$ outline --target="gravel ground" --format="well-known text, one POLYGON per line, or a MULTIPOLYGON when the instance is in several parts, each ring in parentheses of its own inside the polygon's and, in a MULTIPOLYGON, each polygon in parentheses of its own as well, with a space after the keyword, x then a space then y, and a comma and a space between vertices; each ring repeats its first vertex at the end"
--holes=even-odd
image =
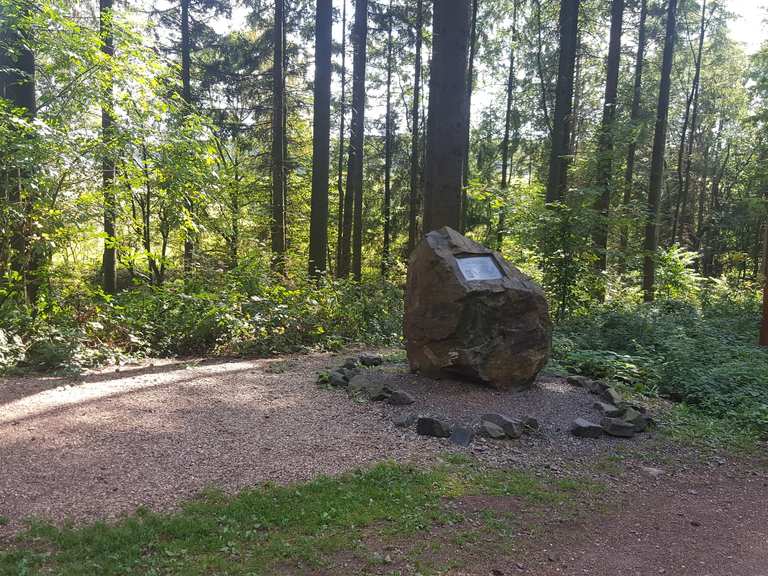
POLYGON ((159 510, 169 509, 212 485, 230 492, 269 481, 283 483, 306 480, 321 474, 335 474, 383 460, 429 462, 450 447, 447 441, 421 437, 393 426, 391 419, 405 410, 440 416, 453 423, 472 424, 481 414, 492 411, 540 419, 543 432, 515 441, 493 442, 478 438, 469 450, 492 464, 535 467, 543 473, 577 468, 600 454, 611 454, 620 444, 639 445, 654 441, 647 433, 631 441, 612 439, 576 440, 567 431, 576 416, 596 416, 592 408, 594 398, 556 378, 542 377, 531 392, 501 393, 460 382, 427 380, 407 373, 404 366, 391 365, 372 375, 415 395, 417 403, 405 408, 354 402, 343 392, 326 390, 315 386, 317 371, 340 364, 344 357, 317 354, 259 361, 157 362, 151 365, 98 372, 73 380, 42 377, 0 380, 0 516, 8 521, 0 529, 0 538, 7 538, 23 526, 25 517, 39 517, 56 522, 113 519, 143 506, 159 510))

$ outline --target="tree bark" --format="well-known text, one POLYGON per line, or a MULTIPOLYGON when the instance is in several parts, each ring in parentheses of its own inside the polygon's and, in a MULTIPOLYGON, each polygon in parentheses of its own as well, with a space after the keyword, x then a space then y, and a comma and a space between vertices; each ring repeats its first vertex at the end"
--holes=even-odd
POLYGON ((420 191, 419 183, 420 173, 419 169, 420 163, 419 131, 420 121, 421 77, 422 59, 421 55, 422 47, 423 21, 423 0, 417 0, 417 7, 415 38, 415 54, 413 99, 411 109, 411 142, 410 165, 409 221, 408 244, 408 255, 411 254, 416 245, 418 234, 419 195, 420 191))
POLYGON ((385 132, 384 138, 385 144, 384 197, 383 213, 384 221, 381 269, 382 276, 386 277, 389 265, 391 246, 391 181, 392 159, 392 116, 391 95, 393 59, 392 24, 392 1, 390 0, 387 21, 387 54, 385 132))
POLYGON ((496 249, 501 252, 504 236, 504 229, 506 225, 506 194, 509 184, 509 167, 511 159, 517 148, 519 136, 515 134, 514 148, 510 151, 510 141, 513 121, 516 133, 518 123, 516 110, 514 110, 515 102, 516 71, 515 62, 518 38, 517 33, 518 9, 518 0, 514 0, 513 9, 512 34, 512 44, 510 48, 509 66, 506 93, 505 126, 502 144, 502 166, 501 181, 502 205, 499 211, 496 239, 496 249))
POLYGON ((468 209, 468 202, 467 189, 470 177, 470 170, 469 166, 471 135, 471 108, 472 96, 474 85, 474 68, 477 49, 477 29, 478 7, 478 0, 472 0, 470 28, 470 37, 469 58, 467 74, 465 108, 464 149, 462 179, 462 207, 461 232, 465 231, 466 210, 468 209))
POLYGON ((595 207, 599 215, 593 233, 593 242, 596 254, 596 271, 599 277, 595 296, 601 302, 605 297, 605 286, 604 279, 607 263, 608 222, 611 198, 616 108, 617 101, 624 6, 624 0, 612 0, 610 37, 603 113, 601 125, 599 129, 599 140, 597 154, 597 186, 600 191, 595 207))
POLYGON ((345 241, 349 243, 349 237, 344 238, 345 206, 344 177, 344 158, 346 99, 346 53, 347 21, 346 0, 342 0, 342 52, 341 75, 340 117, 339 134, 339 146, 337 176, 338 205, 337 226, 336 269, 337 276, 341 277, 343 245, 345 241))
POLYGON ((578 30, 578 17, 580 0, 561 0, 559 24, 560 32, 560 51, 553 130, 546 195, 546 202, 558 202, 565 198, 568 188, 568 169, 571 162, 570 153, 570 138, 572 127, 574 75, 578 30))
POLYGON ((313 155, 311 213, 309 257, 309 275, 316 275, 325 273, 327 266, 328 232, 328 205, 330 146, 330 124, 332 57, 332 0, 317 0, 315 24, 315 65, 314 88, 313 155))
MULTIPOLYGON (((360 280, 362 276, 362 207, 363 165, 366 94, 365 89, 367 50, 367 32, 368 0, 357 0, 355 7, 355 21, 352 33, 353 51, 353 79, 352 112, 345 205, 344 224, 346 238, 351 238, 352 258, 352 269, 355 279, 360 280)), ((349 242, 344 242, 340 274, 344 278, 349 275, 350 249, 349 242)))
POLYGON ((113 93, 112 58, 114 54, 113 21, 113 0, 100 0, 100 32, 102 43, 102 51, 110 68, 105 76, 103 92, 101 113, 103 154, 102 161, 102 179, 104 215, 103 286, 104 292, 108 294, 116 294, 116 228, 115 224, 116 216, 116 199, 114 187, 115 173, 115 164, 113 147, 114 143, 113 112, 113 93))
MULTIPOLYGON (((190 18, 189 14, 190 0, 181 0, 181 64, 182 86, 182 98, 185 108, 184 113, 188 112, 192 102, 191 87, 191 52, 190 29, 190 18)), ((183 264, 185 272, 189 272, 194 256, 194 233, 187 224, 184 233, 184 243, 183 264)), ((184 199, 189 218, 193 219, 195 209, 193 199, 187 194, 184 199)))
POLYGON ((691 177, 691 168, 695 137, 695 133, 698 125, 699 105, 699 99, 701 88, 701 73, 703 54, 703 49, 706 31, 706 13, 707 1, 703 0, 696 61, 693 83, 693 101, 690 128, 684 162, 684 175, 681 196, 678 200, 679 213, 678 226, 678 242, 682 244, 684 237, 685 226, 687 222, 687 216, 691 177))
POLYGON ((662 65, 651 166, 646 219, 644 249, 643 284, 644 300, 651 303, 655 297, 655 287, 656 255, 658 244, 657 224, 659 199, 664 178, 664 157, 666 145, 668 121, 668 113, 671 83, 671 74, 674 56, 676 34, 677 0, 668 0, 665 40, 662 65))
MULTIPOLYGON (((640 15, 633 92, 630 116, 630 123, 633 133, 628 147, 626 165, 624 177, 624 187, 622 203, 626 210, 632 200, 634 183, 634 172, 638 139, 637 130, 641 115, 642 93, 642 79, 646 45, 647 0, 641 0, 640 15)), ((620 265, 623 272, 625 266, 629 235, 628 224, 622 224, 620 235, 620 250, 621 256, 620 265)))
POLYGON ((430 88, 425 169, 424 218, 423 228, 425 233, 447 226, 459 230, 461 223, 461 197, 463 169, 467 70, 470 24, 470 0, 435 0, 433 16, 433 53, 430 71, 430 88))
POLYGON ((279 273, 284 273, 286 247, 285 192, 285 120, 284 45, 284 0, 275 0, 273 37, 274 47, 273 70, 272 148, 272 198, 271 241, 272 261, 273 269, 279 273))
POLYGON ((549 134, 550 138, 553 136, 553 128, 550 117, 547 99, 547 82, 545 78, 545 73, 543 61, 543 44, 542 31, 541 4, 540 0, 534 0, 537 18, 537 51, 536 55, 537 71, 539 77, 540 91, 540 105, 544 122, 549 134))

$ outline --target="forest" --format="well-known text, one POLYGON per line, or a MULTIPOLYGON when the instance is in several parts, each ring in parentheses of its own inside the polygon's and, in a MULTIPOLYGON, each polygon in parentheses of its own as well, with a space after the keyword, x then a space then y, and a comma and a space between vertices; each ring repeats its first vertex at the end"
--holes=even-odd
POLYGON ((468 3, 421 0, 244 0, 176 0, 157 3, 71 0, 0 0, 0 370, 11 373, 33 370, 71 372, 139 357, 188 356, 263 356, 320 349, 338 350, 355 343, 396 346, 402 343, 403 288, 409 255, 440 211, 454 210, 462 233, 495 249, 545 288, 556 328, 551 369, 614 379, 643 394, 682 401, 679 419, 713 418, 724 434, 764 435, 768 430, 768 354, 757 345, 764 280, 768 207, 768 42, 752 54, 729 31, 735 17, 725 0, 472 0, 468 3), (427 171, 430 150, 448 147, 453 163, 427 171), (465 83, 453 86, 435 72, 453 66, 465 67, 465 83), (457 197, 434 197, 452 175, 462 181, 457 197))

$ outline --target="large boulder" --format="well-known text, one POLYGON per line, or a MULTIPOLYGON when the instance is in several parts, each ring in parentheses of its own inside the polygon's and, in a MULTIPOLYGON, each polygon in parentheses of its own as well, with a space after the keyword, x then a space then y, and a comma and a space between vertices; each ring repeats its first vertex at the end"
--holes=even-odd
POLYGON ((486 384, 498 389, 521 389, 530 386, 546 363, 550 354, 552 326, 544 293, 538 285, 504 260, 501 255, 467 238, 450 228, 446 227, 429 233, 415 250, 409 262, 404 330, 410 368, 430 377, 460 377, 486 384))

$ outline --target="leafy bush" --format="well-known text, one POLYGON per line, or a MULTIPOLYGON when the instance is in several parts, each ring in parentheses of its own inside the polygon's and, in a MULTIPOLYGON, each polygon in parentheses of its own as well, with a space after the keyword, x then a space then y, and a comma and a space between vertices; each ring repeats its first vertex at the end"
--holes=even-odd
POLYGON ((710 415, 739 421, 748 427, 768 433, 768 351, 757 346, 757 332, 759 312, 755 298, 729 299, 710 294, 707 304, 697 308, 688 302, 665 301, 650 305, 615 305, 603 307, 590 314, 571 319, 558 327, 555 352, 556 364, 568 370, 623 382, 646 394, 660 394, 685 403, 710 415))
POLYGON ((126 356, 213 355, 268 355, 316 348, 333 349, 355 342, 383 345, 400 342, 403 292, 393 285, 380 282, 358 283, 325 279, 318 283, 306 280, 289 287, 265 277, 256 278, 240 270, 194 279, 190 282, 174 281, 160 287, 142 287, 122 292, 112 299, 81 285, 60 288, 58 293, 49 295, 34 318, 17 309, 3 320, 0 329, 0 369, 17 368, 76 371, 88 366, 121 359, 126 356))

